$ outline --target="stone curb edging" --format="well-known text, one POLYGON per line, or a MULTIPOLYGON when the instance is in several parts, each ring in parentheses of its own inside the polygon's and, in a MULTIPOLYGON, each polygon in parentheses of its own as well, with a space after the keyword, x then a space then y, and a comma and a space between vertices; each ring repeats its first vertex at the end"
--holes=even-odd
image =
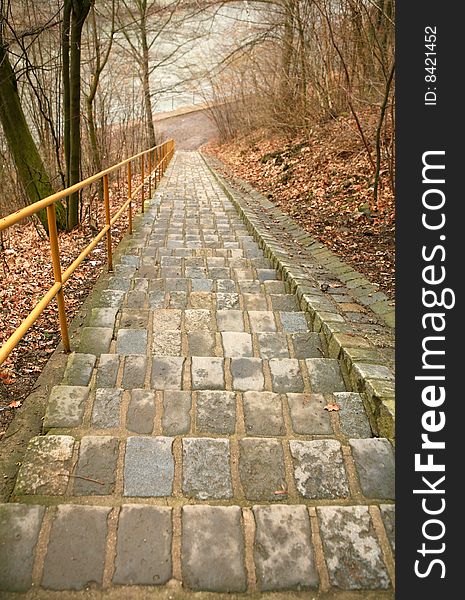
MULTIPOLYGON (((362 395, 369 413, 372 429, 375 435, 395 439, 395 410, 394 373, 392 369, 378 352, 376 346, 367 338, 353 333, 353 328, 337 308, 337 303, 331 302, 323 292, 311 283, 308 273, 302 268, 301 257, 298 261, 289 257, 289 253, 282 248, 274 235, 261 224, 254 210, 245 205, 238 192, 216 170, 209 158, 202 154, 202 158, 225 193, 233 203, 247 227, 285 281, 290 285, 291 291, 297 295, 301 308, 309 314, 313 330, 323 335, 329 357, 340 359, 352 389, 362 395)), ((313 238, 291 219, 255 190, 246 184, 245 188, 250 188, 261 209, 273 209, 274 216, 279 215, 278 219, 283 229, 291 230, 294 239, 311 247, 311 251, 316 261, 334 273, 335 277, 344 283, 355 281, 365 294, 382 294, 359 273, 343 263, 335 254, 313 238)), ((391 332, 393 325, 393 310, 382 312, 387 305, 387 296, 386 301, 382 299, 368 307, 385 320, 391 332), (392 313, 392 318, 385 318, 392 313)), ((351 288, 351 293, 362 303, 354 292, 355 288, 351 288)))

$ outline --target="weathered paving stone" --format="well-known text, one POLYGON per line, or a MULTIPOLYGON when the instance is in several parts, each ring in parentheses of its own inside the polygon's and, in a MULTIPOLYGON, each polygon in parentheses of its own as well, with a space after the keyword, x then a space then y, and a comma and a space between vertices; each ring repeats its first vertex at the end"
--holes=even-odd
POLYGON ((177 292, 187 292, 189 287, 189 280, 184 278, 166 278, 165 281, 166 290, 172 292, 176 291, 177 292))
POLYGON ((187 309, 184 314, 185 318, 185 325, 186 331, 197 331, 201 330, 206 331, 212 331, 212 315, 211 311, 203 309, 187 309))
POLYGON ((165 390, 166 389, 181 389, 183 367, 185 359, 182 357, 160 357, 154 356, 152 365, 151 384, 153 388, 165 390))
POLYGON ((154 335, 152 343, 152 350, 153 354, 161 356, 179 356, 181 353, 181 333, 178 331, 160 331, 154 335))
POLYGON ((319 582, 318 574, 315 563, 311 541, 311 531, 308 513, 304 506, 269 505, 271 506, 254 506, 253 511, 256 523, 256 530, 254 544, 254 555, 259 589, 264 591, 287 590, 295 589, 300 590, 317 587, 319 582))
POLYGON ((116 383, 119 366, 119 356, 112 354, 102 354, 99 359, 96 378, 96 387, 100 388, 107 387, 115 387, 116 383))
POLYGON ((213 280, 211 279, 193 279, 191 282, 191 288, 193 292, 211 292, 213 288, 213 280))
POLYGON ((267 305, 265 296, 261 294, 252 294, 246 293, 248 294, 243 294, 244 309, 250 311, 257 311, 261 309, 266 309, 267 305))
POLYGON ((180 330, 181 326, 181 310, 177 309, 159 309, 153 311, 153 324, 154 338, 161 332, 166 331, 171 331, 180 330))
POLYGON ((29 506, 18 504, 1 504, 0 509, 0 590, 12 592, 19 592, 26 591, 31 587, 33 566, 35 549, 45 509, 41 506, 29 506))
POLYGON ((115 569, 112 583, 124 585, 162 585, 172 578, 172 568, 171 547, 172 535, 171 508, 166 507, 146 506, 126 504, 122 506, 118 524, 115 569))
POLYGON ((134 355, 138 354, 145 355, 147 348, 147 331, 140 329, 119 329, 117 339, 116 351, 118 354, 129 355, 134 355))
POLYGON ((120 328, 125 329, 146 329, 148 324, 149 314, 149 310, 123 309, 121 314, 120 325, 119 323, 120 328))
POLYGON ((339 361, 335 359, 321 358, 314 358, 312 359, 307 359, 306 363, 309 374, 311 388, 313 393, 324 393, 345 391, 345 387, 340 368, 339 361))
POLYGON ((129 437, 127 441, 124 470, 124 496, 151 497, 168 496, 172 495, 172 489, 174 473, 174 462, 172 454, 173 437, 140 437, 129 437))
POLYGON ((92 425, 96 428, 114 428, 119 427, 120 421, 120 407, 123 390, 118 388, 114 389, 110 388, 101 388, 96 390, 92 413, 92 425))
POLYGON ((356 468, 363 494, 368 498, 373 498, 394 499, 395 495, 395 469, 394 452, 392 446, 386 438, 369 438, 367 439, 350 439, 349 441, 354 459, 356 468))
POLYGON ((256 295, 261 294, 261 287, 260 282, 256 281, 249 280, 242 280, 238 282, 239 288, 242 294, 252 294, 256 295))
POLYGON ((395 554, 395 505, 389 505, 385 504, 379 506, 382 518, 386 532, 393 554, 395 554))
POLYGON ((291 335, 292 342, 296 358, 319 358, 323 355, 322 344, 319 334, 317 333, 307 332, 309 333, 295 333, 291 335))
POLYGON ((272 294, 270 297, 271 299, 273 310, 288 311, 298 311, 299 308, 296 296, 287 294, 272 294))
POLYGON ((224 361, 222 358, 206 357, 199 357, 195 356, 191 358, 192 362, 191 370, 192 378, 192 388, 197 390, 208 389, 224 389, 225 385, 224 372, 224 361))
POLYGON ((131 281, 132 280, 121 277, 111 277, 109 280, 108 285, 108 289, 127 291, 131 288, 131 281))
POLYGON ((61 385, 53 387, 49 399, 44 420, 44 428, 63 427, 78 427, 81 423, 85 406, 89 393, 89 388, 82 386, 68 386, 61 385))
POLYGON ((197 291, 199 292, 193 291, 189 296, 189 304, 191 309, 204 309, 211 310, 213 302, 212 294, 207 292, 197 291))
POLYGON ((243 315, 242 311, 238 310, 218 310, 216 314, 216 318, 219 331, 244 331, 244 324, 243 315))
POLYGON ((327 403, 322 394, 297 394, 291 393, 287 395, 291 419, 292 428, 295 433, 306 435, 323 434, 333 434, 329 412, 323 409, 327 403))
POLYGON ((281 444, 278 440, 259 438, 245 438, 240 441, 239 472, 242 485, 247 499, 271 501, 281 497, 274 492, 286 490, 283 450, 281 444))
POLYGON ((152 309, 163 309, 165 305, 165 291, 149 291, 148 297, 149 307, 152 309))
POLYGON ((108 353, 113 335, 113 328, 101 327, 83 327, 80 332, 79 337, 80 338, 78 351, 81 353, 97 355, 108 353))
POLYGON ((360 395, 352 392, 336 392, 334 395, 335 402, 339 404, 340 408, 338 415, 342 434, 348 437, 355 438, 370 438, 372 434, 367 415, 360 395))
POLYGON ((235 429, 236 413, 236 396, 233 392, 221 391, 198 391, 196 401, 196 427, 198 432, 205 433, 230 434, 234 433, 235 429))
POLYGON ((184 506, 182 510, 182 527, 181 556, 183 581, 188 588, 195 590, 203 590, 215 592, 245 592, 247 584, 247 578, 245 566, 245 553, 244 542, 241 524, 241 509, 236 506, 225 507, 211 506, 184 506))
POLYGON ((95 582, 101 586, 105 559, 105 544, 107 532, 107 519, 111 509, 107 507, 94 506, 58 505, 53 521, 44 566, 42 581, 42 587, 54 590, 80 590, 95 582))
POLYGON ((113 493, 115 484, 119 442, 117 438, 106 436, 85 436, 81 439, 79 451, 79 456, 75 472, 76 476, 73 489, 75 495, 108 495, 113 493))
POLYGON ((330 439, 307 441, 290 440, 290 448, 294 464, 294 473, 297 489, 304 498, 316 498, 331 499, 349 496, 349 489, 340 445, 338 441, 330 439))
POLYGON ((245 428, 247 435, 262 435, 267 436, 284 435, 285 431, 281 399, 279 395, 271 392, 258 392, 248 391, 244 393, 243 399, 245 423, 245 428))
POLYGON ((276 359, 272 358, 269 362, 272 380, 272 390, 279 393, 292 392, 302 392, 304 389, 304 381, 303 381, 298 360, 286 358, 280 359, 276 359))
POLYGON ((235 293, 236 291, 236 283, 234 280, 226 279, 217 279, 216 282, 216 289, 217 293, 235 293))
POLYGON ((90 320, 89 325, 93 327, 99 327, 110 328, 113 330, 115 323, 118 310, 117 308, 92 308, 90 320))
POLYGON ((247 312, 249 319, 251 331, 256 333, 261 332, 271 332, 276 331, 276 325, 274 317, 274 313, 271 311, 262 310, 260 311, 249 311, 247 312))
POLYGON ((207 331, 196 331, 188 333, 188 356, 215 356, 215 348, 216 342, 214 333, 207 331))
POLYGON ((128 408, 126 418, 126 428, 130 431, 143 434, 151 434, 153 429, 155 414, 155 392, 151 390, 137 389, 131 390, 131 397, 128 408))
POLYGON ((224 353, 225 357, 253 356, 252 338, 250 334, 243 332, 222 332, 221 334, 224 353))
POLYGON ((376 364, 362 363, 354 363, 353 368, 354 372, 360 377, 364 379, 394 380, 393 374, 390 369, 384 366, 376 364))
POLYGON ((324 553, 331 583, 332 585, 346 590, 363 589, 384 589, 390 587, 389 577, 382 559, 382 552, 375 534, 368 508, 364 506, 341 507, 337 506, 326 506, 317 508, 324 553))
POLYGON ((124 364, 121 384, 124 389, 130 389, 143 387, 147 368, 147 358, 143 355, 128 355, 124 357, 124 364))
POLYGON ((257 275, 260 281, 265 282, 263 281, 276 280, 277 278, 277 274, 275 270, 273 269, 257 269, 257 275))
POLYGON ((201 500, 212 499, 230 498, 233 494, 232 489, 230 465, 230 457, 229 440, 225 439, 199 438, 184 438, 182 442, 183 446, 183 482, 182 486, 184 494, 201 500))
POLYGON ((264 380, 262 360, 257 358, 231 358, 231 369, 233 381, 233 389, 240 391, 246 391, 250 390, 261 391, 264 389, 264 380))
POLYGON ((118 309, 123 303, 125 296, 126 295, 124 291, 107 289, 102 292, 99 299, 99 303, 100 307, 118 309))
POLYGON ((96 356, 90 354, 78 353, 73 353, 69 356, 63 379, 62 384, 73 386, 86 386, 89 384, 93 371, 96 360, 96 356))
POLYGON ((280 311, 279 316, 283 329, 287 333, 291 333, 304 332, 308 331, 308 324, 306 319, 304 313, 300 312, 292 312, 280 311))
POLYGON ((265 359, 278 358, 289 358, 289 353, 286 335, 282 333, 261 333, 257 334, 259 345, 260 356, 265 359))
POLYGON ((239 295, 236 293, 226 293, 218 292, 216 295, 216 306, 217 310, 234 309, 239 309, 240 305, 239 300, 239 295))
POLYGON ((148 299, 148 295, 146 292, 140 291, 131 290, 126 293, 125 307, 135 309, 145 309, 148 299))
POLYGON ((189 432, 191 421, 190 413, 191 407, 191 392, 187 391, 178 391, 166 390, 163 394, 163 414, 161 422, 163 433, 168 436, 181 435, 189 432))

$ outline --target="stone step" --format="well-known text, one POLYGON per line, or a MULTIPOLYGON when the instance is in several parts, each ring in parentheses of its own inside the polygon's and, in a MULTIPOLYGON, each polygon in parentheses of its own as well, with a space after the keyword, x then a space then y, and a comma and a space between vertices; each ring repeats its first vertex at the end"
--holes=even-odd
POLYGON ((12 503, 0 506, 0 590, 24 592, 34 587, 52 591, 83 590, 92 587, 98 589, 116 585, 162 586, 175 578, 183 590, 234 593, 297 590, 317 590, 322 578, 328 578, 331 585, 344 590, 391 589, 389 570, 385 562, 383 548, 386 538, 393 547, 392 528, 394 510, 392 505, 318 506, 310 508, 277 504, 257 505, 247 509, 237 505, 227 506, 191 505, 180 508, 143 504, 130 504, 93 506, 66 504, 48 507, 12 503), (40 536, 45 553, 41 555, 35 550, 40 536))

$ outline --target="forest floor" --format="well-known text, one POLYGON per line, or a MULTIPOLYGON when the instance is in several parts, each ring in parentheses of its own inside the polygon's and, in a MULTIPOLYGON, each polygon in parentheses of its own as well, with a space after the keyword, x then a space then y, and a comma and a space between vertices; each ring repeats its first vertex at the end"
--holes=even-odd
MULTIPOLYGON (((361 272, 373 283, 377 283, 390 299, 394 300, 395 288, 395 206, 393 193, 389 186, 389 174, 386 168, 381 171, 381 182, 378 205, 373 207, 372 168, 350 117, 340 117, 324 124, 314 126, 307 137, 288 137, 257 131, 223 144, 212 142, 202 148, 203 152, 219 158, 234 175, 246 180, 297 222, 301 226, 357 270, 361 272)), ((373 135, 375 127, 368 114, 364 122, 370 139, 373 135)))

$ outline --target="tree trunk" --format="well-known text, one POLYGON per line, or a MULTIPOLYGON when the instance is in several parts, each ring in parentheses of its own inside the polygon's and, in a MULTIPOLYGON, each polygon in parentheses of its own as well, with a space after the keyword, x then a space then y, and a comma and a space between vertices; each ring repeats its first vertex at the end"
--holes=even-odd
MULTIPOLYGON (((20 179, 28 199, 31 204, 40 200, 54 193, 51 181, 30 131, 22 109, 18 92, 16 78, 10 63, 7 51, 3 45, 3 41, 0 37, 0 118, 6 139, 20 179)), ((60 203, 56 203, 57 225, 60 230, 65 228, 66 217, 64 208, 60 203)), ((45 229, 48 230, 45 211, 40 211, 38 215, 45 229)))
MULTIPOLYGON (((69 50, 69 165, 69 185, 72 186, 80 181, 80 158, 81 150, 80 127, 81 120, 80 109, 80 101, 81 83, 80 78, 81 56, 81 44, 82 28, 91 6, 93 0, 72 0, 71 23, 71 32, 69 50)), ((79 192, 75 192, 68 198, 67 230, 71 230, 79 224, 79 192)))
POLYGON ((142 52, 142 79, 144 102, 147 124, 147 130, 149 141, 149 146, 152 147, 156 145, 155 132, 153 117, 151 94, 149 76, 149 54, 147 38, 145 7, 142 12, 140 25, 142 52))

